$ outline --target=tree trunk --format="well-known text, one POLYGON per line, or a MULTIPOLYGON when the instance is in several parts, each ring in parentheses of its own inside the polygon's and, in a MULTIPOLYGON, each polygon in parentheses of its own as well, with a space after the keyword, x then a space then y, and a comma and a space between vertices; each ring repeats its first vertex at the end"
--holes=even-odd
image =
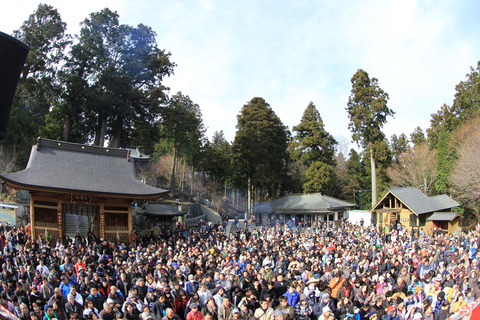
POLYGON ((372 208, 376 205, 377 199, 377 184, 376 171, 376 167, 373 147, 370 146, 370 151, 371 171, 371 184, 372 198, 371 203, 372 201, 372 208))
POLYGON ((173 162, 171 176, 169 188, 173 190, 175 189, 175 180, 176 162, 176 145, 174 142, 173 151, 173 162))
POLYGON ((103 147, 104 145, 104 141, 106 129, 106 119, 100 116, 97 126, 95 134, 94 145, 103 147))
POLYGON ((182 182, 181 186, 182 184, 181 190, 184 191, 185 191, 185 187, 186 171, 186 165, 185 161, 183 161, 182 172, 183 170, 182 175, 182 182))
POLYGON ((95 146, 99 146, 100 145, 101 127, 101 121, 102 120, 98 119, 97 126, 95 131, 95 135, 94 144, 95 146))
POLYGON ((247 206, 246 210, 245 219, 248 219, 249 215, 251 211, 251 192, 252 188, 251 183, 251 179, 252 178, 248 177, 247 186, 247 206))
POLYGON ((121 118, 119 119, 118 119, 114 128, 112 140, 111 140, 110 144, 112 148, 120 148, 121 144, 122 136, 123 120, 121 118))
POLYGON ((194 179, 195 175, 193 174, 195 174, 194 170, 194 166, 192 164, 192 170, 191 174, 192 172, 191 183, 191 188, 190 193, 193 197, 194 193, 194 179))
POLYGON ((106 120, 104 117, 101 122, 100 138, 99 145, 99 146, 103 147, 104 146, 106 130, 106 120))
POLYGON ((72 121, 70 115, 66 114, 65 116, 63 130, 62 135, 62 139, 65 141, 69 141, 69 136, 71 131, 71 127, 72 121))

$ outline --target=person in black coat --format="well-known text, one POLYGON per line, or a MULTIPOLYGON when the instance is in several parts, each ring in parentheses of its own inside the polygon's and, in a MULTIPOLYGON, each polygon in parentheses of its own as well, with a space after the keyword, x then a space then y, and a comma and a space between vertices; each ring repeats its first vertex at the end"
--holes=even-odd
POLYGON ((80 319, 83 319, 83 308, 79 303, 75 301, 74 297, 72 294, 68 294, 67 299, 69 300, 68 301, 65 305, 65 313, 69 319, 72 313, 76 313, 79 315, 80 319))
POLYGON ((165 315, 167 306, 165 302, 166 300, 165 294, 161 293, 163 294, 160 294, 157 301, 153 303, 152 308, 151 307, 152 311, 155 320, 161 320, 165 315))

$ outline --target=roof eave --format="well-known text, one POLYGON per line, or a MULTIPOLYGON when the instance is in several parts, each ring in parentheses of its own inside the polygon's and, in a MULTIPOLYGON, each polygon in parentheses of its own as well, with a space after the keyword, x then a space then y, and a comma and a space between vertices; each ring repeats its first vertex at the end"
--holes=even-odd
POLYGON ((0 178, 9 186, 15 189, 34 191, 41 191, 55 193, 71 194, 82 195, 92 195, 111 198, 119 198, 149 200, 154 200, 159 199, 165 196, 170 190, 166 190, 158 193, 146 194, 134 194, 112 193, 100 192, 96 191, 80 190, 67 189, 50 187, 43 187, 39 186, 20 183, 6 178, 2 175, 0 175, 0 178))

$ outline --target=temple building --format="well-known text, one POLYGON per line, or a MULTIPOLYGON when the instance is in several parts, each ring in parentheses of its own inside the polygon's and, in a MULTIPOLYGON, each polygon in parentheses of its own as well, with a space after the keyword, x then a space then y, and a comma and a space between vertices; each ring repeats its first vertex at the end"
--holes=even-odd
POLYGON ((152 230, 156 228, 162 229, 166 229, 175 230, 178 224, 183 224, 183 216, 187 214, 187 210, 184 209, 182 205, 176 204, 170 202, 156 201, 151 201, 147 202, 141 207, 134 208, 134 211, 138 217, 142 217, 145 219, 138 219, 142 221, 142 230, 152 230))
POLYGON ((344 218, 346 212, 356 206, 355 204, 318 193, 311 194, 292 194, 269 202, 261 203, 253 207, 253 212, 258 225, 272 226, 278 224, 285 225, 291 228, 300 226, 307 227, 314 225, 318 221, 339 221, 344 218))
POLYGON ((128 241, 132 228, 132 208, 135 200, 161 200, 168 194, 168 190, 161 189, 142 183, 138 178, 134 162, 128 149, 114 149, 38 138, 37 144, 32 147, 27 167, 22 171, 0 175, 6 186, 19 190, 28 190, 30 194, 30 220, 33 240, 42 235, 47 236, 53 240, 61 239, 66 235, 73 237, 77 234, 85 236, 90 230, 98 238, 102 238, 108 241, 128 241))
POLYGON ((454 212, 454 208, 461 205, 445 194, 433 196, 428 196, 418 189, 414 187, 391 188, 378 203, 371 209, 372 217, 372 224, 385 226, 400 222, 407 230, 416 229, 423 229, 426 234, 432 234, 435 229, 449 233, 452 233, 457 230, 460 217, 458 213, 454 212))

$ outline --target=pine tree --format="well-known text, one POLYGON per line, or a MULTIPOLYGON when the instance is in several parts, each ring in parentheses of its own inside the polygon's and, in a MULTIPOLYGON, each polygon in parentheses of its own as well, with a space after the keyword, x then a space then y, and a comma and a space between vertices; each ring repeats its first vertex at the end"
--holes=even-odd
POLYGON ((365 149, 369 151, 370 155, 371 171, 372 207, 377 203, 377 184, 375 156, 375 144, 384 140, 384 135, 381 129, 386 122, 388 116, 393 116, 394 112, 386 106, 389 98, 388 94, 381 89, 378 85, 378 80, 375 78, 370 78, 366 71, 359 69, 354 75, 351 80, 352 84, 352 88, 347 107, 346 109, 350 120, 349 124, 349 128, 352 132, 352 138, 365 149))

